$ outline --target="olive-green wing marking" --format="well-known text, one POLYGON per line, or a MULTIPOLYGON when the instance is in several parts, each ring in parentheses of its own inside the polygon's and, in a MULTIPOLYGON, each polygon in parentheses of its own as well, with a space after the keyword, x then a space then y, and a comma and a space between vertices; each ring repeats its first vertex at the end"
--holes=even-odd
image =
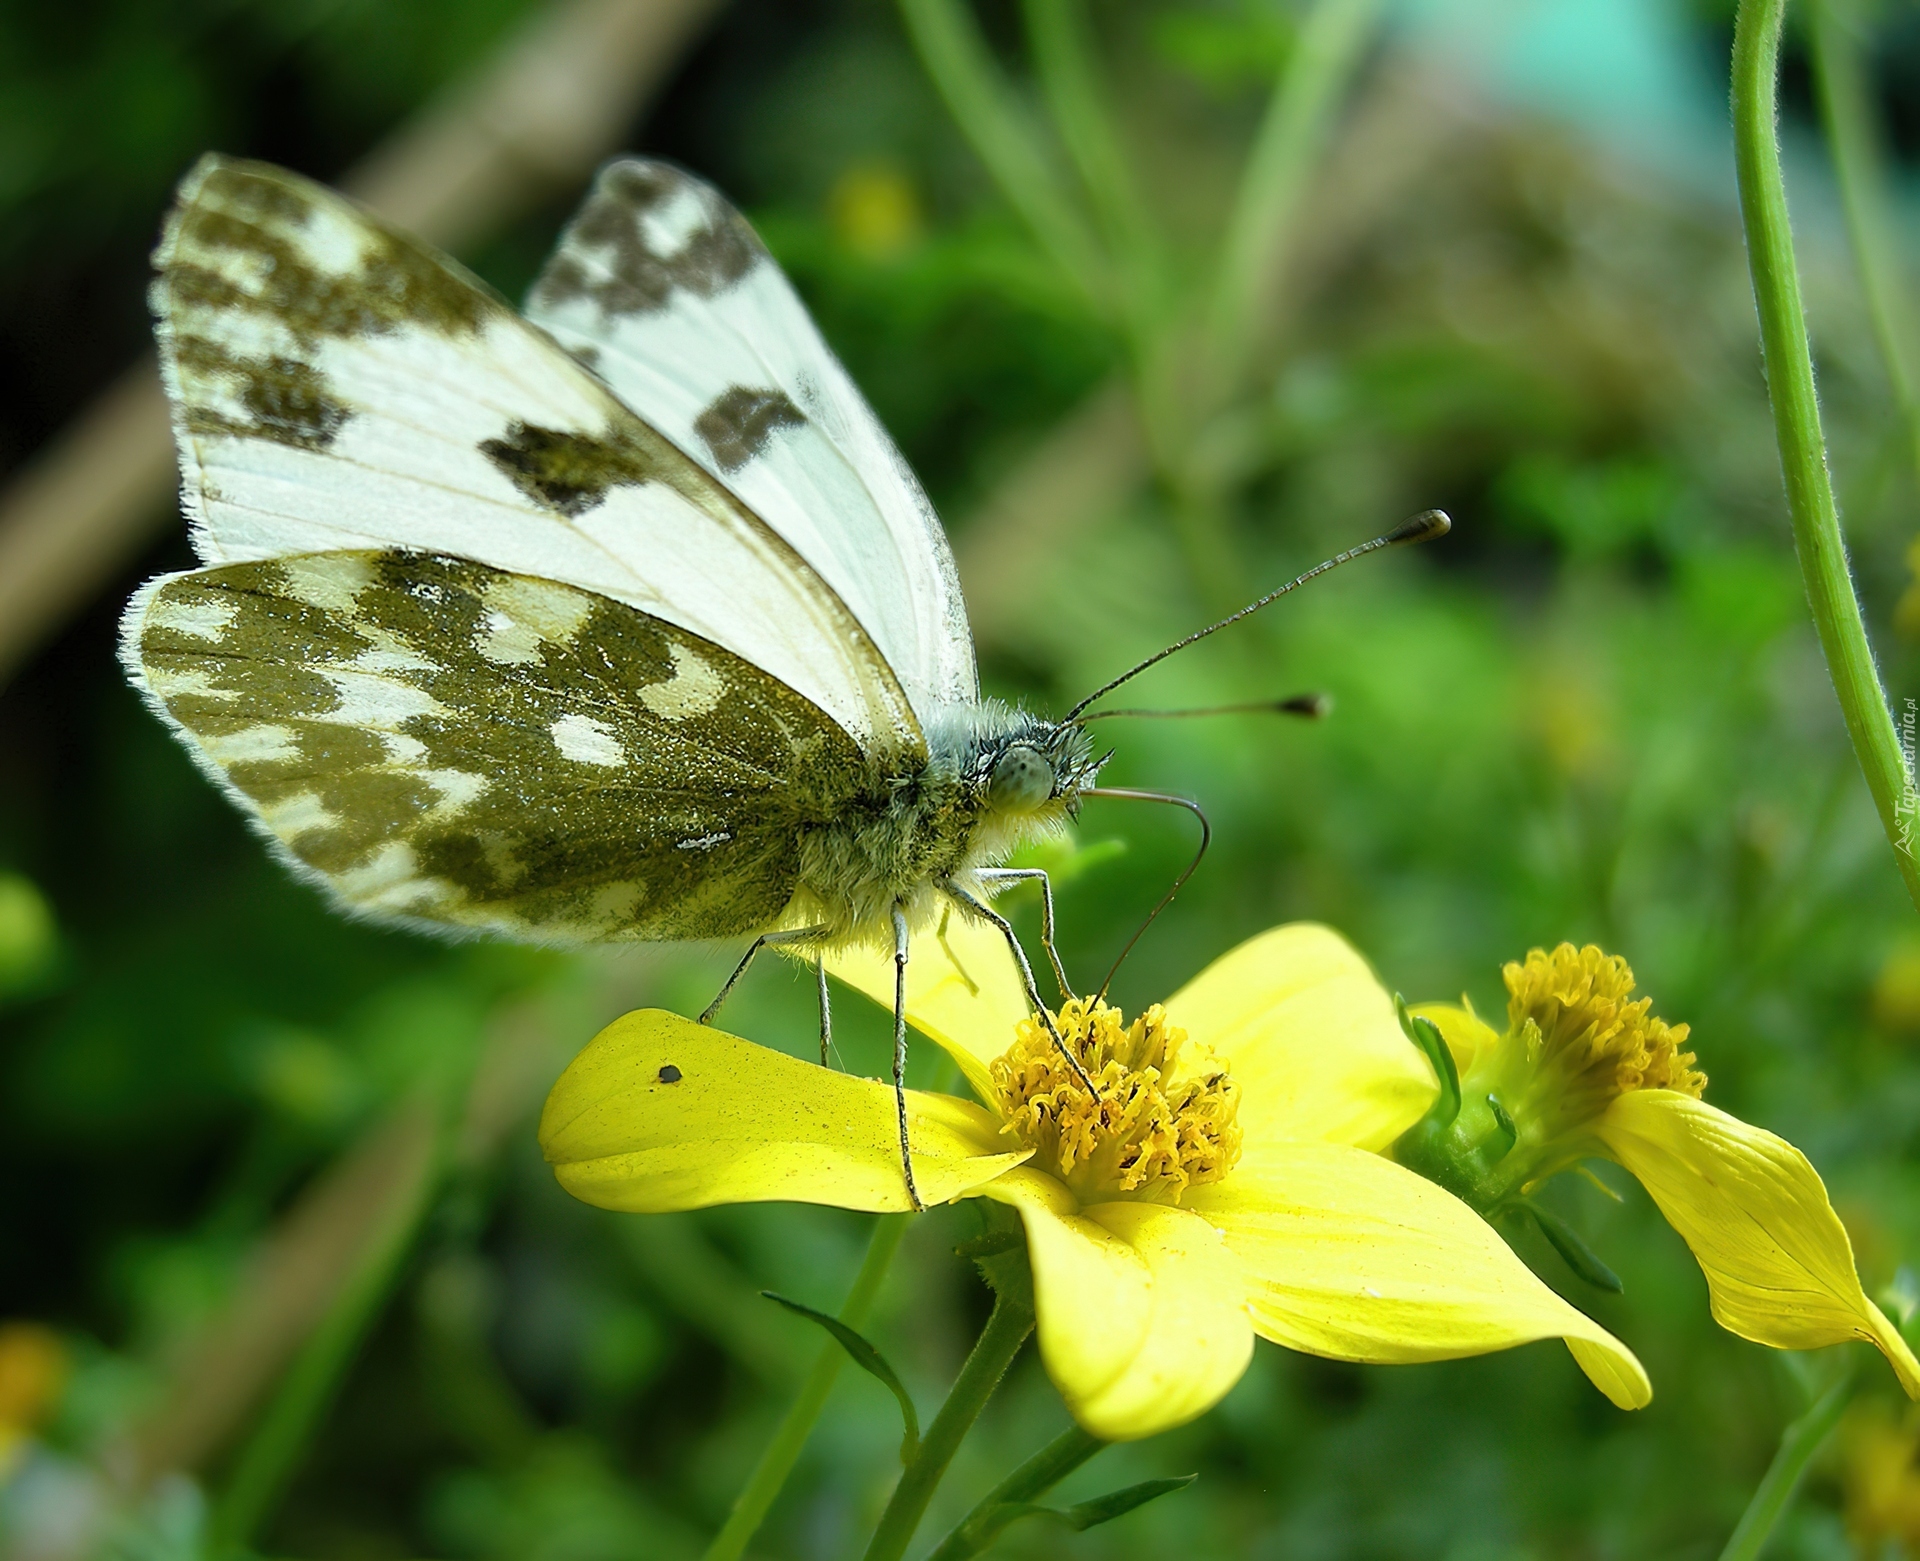
POLYGON ((137 683, 299 870, 322 881, 350 909, 377 917, 545 940, 707 938, 764 930, 776 923, 795 890, 800 831, 837 815, 862 786, 867 765, 850 737, 816 706, 750 663, 683 629, 586 590, 442 555, 366 550, 311 554, 162 577, 136 598, 127 616, 125 657, 137 683))

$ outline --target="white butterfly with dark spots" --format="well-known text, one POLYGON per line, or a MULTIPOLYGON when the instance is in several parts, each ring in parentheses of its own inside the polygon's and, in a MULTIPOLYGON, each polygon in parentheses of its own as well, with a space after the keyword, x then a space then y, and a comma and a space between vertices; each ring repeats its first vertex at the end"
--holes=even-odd
POLYGON ((779 938, 821 950, 870 939, 895 947, 954 904, 1006 926, 984 901, 995 870, 1017 844, 1068 819, 1098 769, 1086 731, 983 701, 952 555, 918 484, 751 228, 713 189, 667 164, 623 160, 606 168, 519 315, 467 271, 328 190, 276 167, 209 156, 185 179, 158 250, 152 297, 194 545, 204 568, 154 579, 128 605, 122 654, 132 681, 285 859, 354 913, 421 926, 544 940, 779 938))

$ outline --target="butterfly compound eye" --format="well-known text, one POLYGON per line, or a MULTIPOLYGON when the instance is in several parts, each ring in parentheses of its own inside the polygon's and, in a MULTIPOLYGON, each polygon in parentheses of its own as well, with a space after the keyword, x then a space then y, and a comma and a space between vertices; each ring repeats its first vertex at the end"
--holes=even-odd
POLYGON ((1054 773, 1052 766, 1040 751, 1028 745, 1016 743, 1008 747, 994 764, 987 793, 988 804, 999 811, 1028 812, 1036 810, 1049 800, 1053 793, 1054 773))

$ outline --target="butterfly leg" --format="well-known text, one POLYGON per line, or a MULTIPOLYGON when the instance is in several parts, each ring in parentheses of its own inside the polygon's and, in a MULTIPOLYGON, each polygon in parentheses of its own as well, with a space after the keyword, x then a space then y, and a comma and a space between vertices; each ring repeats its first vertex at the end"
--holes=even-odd
MULTIPOLYGON (((825 935, 828 930, 825 926, 779 931, 763 934, 755 939, 712 1001, 700 1014, 697 1022, 703 1025, 711 1024, 719 1009, 745 974, 759 952, 765 947, 805 941, 825 935)), ((824 994, 824 972, 822 972, 822 990, 824 994)), ((823 1029, 823 1061, 825 1042, 823 1029)))
POLYGON ((1041 942, 1050 962, 1062 999, 1069 999, 1076 995, 1067 977, 1055 943, 1055 910, 1049 875, 1041 868, 995 868, 978 870, 977 876, 983 881, 1003 883, 1026 880, 1037 880, 1041 886, 1042 902, 1042 923, 1041 942))
POLYGON ((907 1056, 906 982, 909 946, 908 927, 903 909, 896 905, 891 913, 895 945, 896 982, 895 986, 893 1079, 895 1088, 902 1167, 911 1203, 917 1213, 926 1208, 917 1191, 910 1159, 909 1128, 904 1079, 907 1056))
POLYGON ((1009 921, 957 884, 949 880, 940 885, 943 892, 999 929, 1014 957, 1022 977, 1029 1004, 1040 1019, 1058 1049, 1096 1100, 1101 1098, 1098 1088, 1060 1034, 1051 1012, 1040 999, 1031 966, 1009 921))
POLYGON ((832 1040, 830 996, 823 955, 816 954, 814 962, 818 986, 818 1001, 820 1020, 820 1060, 823 1067, 831 1066, 829 1058, 832 1040))

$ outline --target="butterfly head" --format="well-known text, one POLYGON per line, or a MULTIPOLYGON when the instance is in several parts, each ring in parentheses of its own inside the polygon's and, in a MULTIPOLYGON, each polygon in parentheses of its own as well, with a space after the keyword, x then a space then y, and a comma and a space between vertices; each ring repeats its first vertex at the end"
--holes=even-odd
POLYGON ((1002 728, 980 734, 969 771, 982 810, 1016 826, 1023 821, 1046 823, 1074 816, 1082 790, 1093 784, 1105 755, 1095 756, 1091 736, 1079 722, 1053 722, 1016 712, 1002 728))

